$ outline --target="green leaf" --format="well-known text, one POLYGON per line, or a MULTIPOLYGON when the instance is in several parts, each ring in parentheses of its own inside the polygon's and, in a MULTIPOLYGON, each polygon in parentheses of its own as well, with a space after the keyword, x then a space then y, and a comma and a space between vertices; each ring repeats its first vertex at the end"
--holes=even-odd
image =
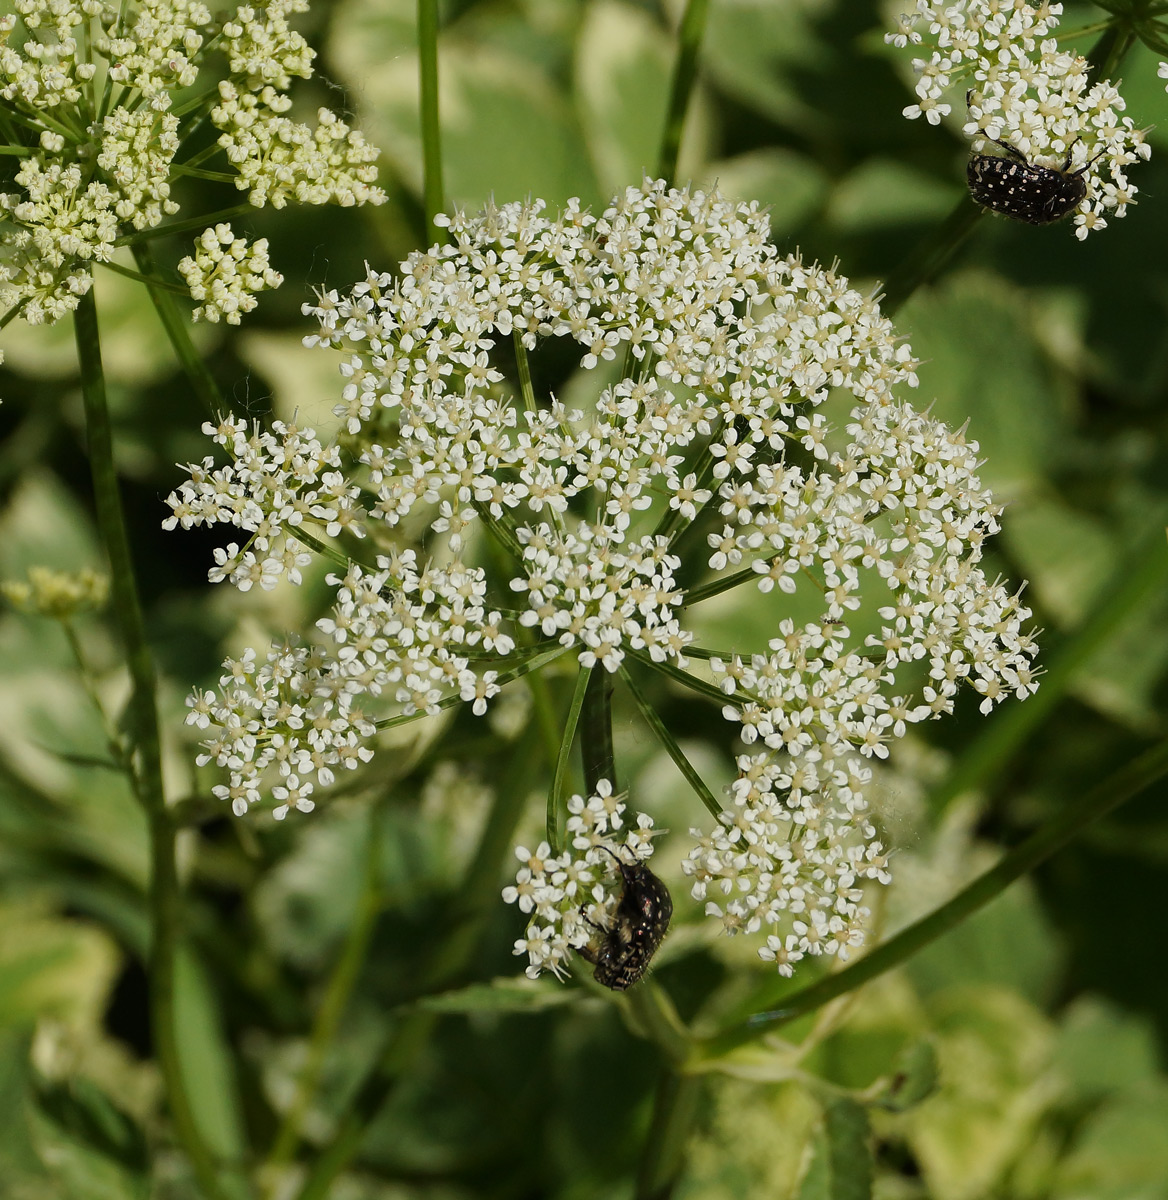
POLYGON ((872 1160, 869 1142, 870 1132, 867 1113, 863 1106, 849 1098, 840 1098, 829 1104, 826 1111, 826 1128, 829 1150, 831 1187, 829 1194, 833 1200, 869 1200, 871 1193, 872 1160))
POLYGON ((1058 941, 1035 898, 1033 886, 1028 880, 1021 880, 959 926, 919 952, 905 967, 916 988, 926 994, 958 984, 993 984, 1008 987, 1035 1001, 1046 999, 1056 984, 1063 959, 1058 941))
POLYGON ((1083 617, 1108 581, 1115 566, 1120 549, 1105 522, 1071 508, 1055 497, 1035 495, 1010 509, 1003 536, 1025 572, 1043 609, 1056 619, 1061 628, 1074 627, 1083 617))
POLYGON ((938 1081, 938 1064, 936 1050, 931 1040, 922 1038, 905 1047, 899 1056, 892 1076, 884 1093, 875 1102, 884 1108, 896 1112, 903 1112, 918 1105, 935 1091, 938 1081))
POLYGON ((814 1142, 813 1154, 799 1191, 798 1200, 868 1200, 871 1195, 872 1160, 869 1142, 870 1132, 867 1114, 863 1106, 848 1098, 836 1098, 824 1104, 824 1127, 814 1142))
POLYGON ((29 1182, 25 1195, 66 1200, 147 1200, 150 1185, 145 1178, 125 1170, 122 1166, 63 1134, 53 1122, 42 1119, 33 1121, 35 1142, 52 1181, 52 1190, 48 1191, 29 1182))
POLYGON ((424 998, 416 1002, 415 1007, 433 1012, 453 1014, 492 1013, 529 1013, 580 1002, 587 999, 577 990, 558 983, 534 981, 521 976, 516 978, 501 978, 485 984, 476 984, 450 992, 424 998))
POLYGON ((1059 1166, 1050 1200, 1164 1200, 1168 1169, 1168 1085, 1160 1082, 1105 1106, 1090 1117, 1082 1128, 1071 1152, 1059 1166))
POLYGON ((221 1017, 205 968, 190 949, 181 949, 176 958, 175 983, 175 1019, 179 1034, 179 1054, 184 1080, 199 1129, 212 1152, 221 1159, 239 1162, 244 1156, 242 1109, 239 1101, 232 1050, 225 1037, 221 1017))
POLYGON ((574 68, 576 101, 584 134, 599 181, 605 190, 612 193, 654 171, 667 107, 672 49, 662 29, 643 11, 609 0, 589 4, 577 39, 574 68))
POLYGON ((928 1000, 928 1013, 938 1054, 940 1086, 927 1102, 909 1112, 903 1119, 913 1153, 921 1167, 928 1195, 947 1200, 997 1194, 1013 1165, 1030 1152, 1041 1132, 1043 1114, 1056 1082, 1050 1071, 1053 1031, 1041 1011, 1010 990, 969 984, 940 992, 928 1000))
POLYGON ((1073 1002, 1064 1014, 1056 1051, 1057 1062, 1075 1088, 1086 1095, 1138 1087, 1155 1080, 1158 1049, 1154 1026, 1150 1018, 1142 1018, 1118 1008, 1098 997, 1082 996, 1073 1002))
POLYGON ((81 1076, 65 1081, 38 1080, 34 1082, 34 1098, 39 1111, 74 1141, 134 1172, 143 1172, 149 1163, 145 1135, 135 1122, 94 1082, 81 1076))
POLYGON ((8 1185, 27 1176, 40 1176, 44 1173, 36 1152, 26 1114, 26 1095, 28 1090, 30 1035, 0 1030, 0 1112, 5 1116, 0 1122, 0 1178, 8 1185))
POLYGON ((917 404, 921 409, 932 405, 934 413, 956 429, 969 421, 968 437, 978 443, 985 463, 979 474, 1001 500, 1011 500, 1028 492, 1052 463, 1066 427, 1066 407, 1060 381, 1054 376, 1035 332, 1037 312, 1024 291, 996 277, 969 270, 947 278, 941 285, 920 290, 898 315, 898 325, 909 337, 913 352, 921 361, 917 404))
POLYGON ((961 190, 928 173, 890 159, 870 158, 837 183, 828 202, 826 219, 838 232, 852 234, 881 230, 892 226, 939 221, 947 215, 961 195, 961 190))
POLYGON ((779 244, 816 213, 822 206, 827 189, 827 174, 813 159, 786 148, 766 148, 713 163, 702 173, 707 186, 717 185, 721 193, 729 199, 741 202, 757 201, 767 207, 773 239, 779 244))
POLYGON ((711 5, 702 50, 703 70, 729 95, 766 116, 798 129, 802 135, 822 125, 822 117, 801 96, 793 80, 787 77, 796 68, 804 71, 827 62, 829 52, 818 37, 807 14, 808 6, 797 4, 778 4, 771 0, 727 0, 711 5))
POLYGON ((82 922, 45 915, 32 906, 11 904, 0 907, 0 1026, 20 1028, 47 1016, 66 1022, 95 1021, 103 1006, 120 959, 119 951, 101 930, 82 922))

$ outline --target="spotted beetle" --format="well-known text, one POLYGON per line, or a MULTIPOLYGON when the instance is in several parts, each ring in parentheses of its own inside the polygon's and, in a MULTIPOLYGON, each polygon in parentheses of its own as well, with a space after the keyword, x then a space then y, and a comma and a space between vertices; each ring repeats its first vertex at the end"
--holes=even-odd
POLYGON ((673 909, 670 893, 662 881, 639 861, 629 866, 607 847, 602 847, 614 858, 621 874, 624 889, 607 930, 584 918, 602 935, 597 949, 587 945, 579 948, 580 955, 595 966, 593 979, 614 991, 624 991, 642 979, 651 959, 659 947, 668 929, 673 909))
POLYGON ((1034 225, 1047 225, 1061 220, 1076 210, 1088 193, 1084 174, 1104 151, 1075 171, 1070 171, 1071 149, 1061 169, 1034 165, 1017 149, 1004 141, 988 139, 1003 147, 1009 157, 980 153, 971 157, 967 166, 968 184, 972 199, 984 208, 1007 217, 1034 225))

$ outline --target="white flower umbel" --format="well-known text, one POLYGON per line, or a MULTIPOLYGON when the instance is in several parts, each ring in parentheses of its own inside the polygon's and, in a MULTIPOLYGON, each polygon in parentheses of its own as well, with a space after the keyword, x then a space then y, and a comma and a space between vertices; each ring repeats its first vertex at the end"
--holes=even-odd
POLYGON ((567 829, 572 847, 556 857, 547 842, 541 842, 534 852, 521 845, 514 851, 521 864, 514 885, 503 889, 503 901, 516 904, 529 918, 524 937, 515 942, 514 954, 528 956, 527 976, 535 979, 545 970, 565 978, 573 952, 594 941, 610 924, 623 890, 618 861, 646 863, 653 855, 653 820, 646 814, 639 814, 632 829, 625 825, 625 796, 614 796, 609 780, 599 780, 595 793, 587 798, 577 795, 569 799, 567 829))
POLYGON ((267 238, 249 244, 245 238, 236 238, 229 223, 222 223, 204 231, 196 241, 196 255, 181 260, 177 269, 189 288, 192 298, 200 303, 193 313, 193 320, 203 319, 216 324, 221 318, 229 324, 240 325, 241 314, 251 311, 257 304, 256 296, 261 290, 277 288, 283 281, 282 275, 270 268, 267 252, 267 238))
MULTIPOLYGON (((12 113, 8 151, 22 156, 13 192, 0 194, 6 227, 0 234, 0 308, 18 307, 28 323, 51 322, 72 311, 92 284, 91 264, 111 261, 116 240, 153 228, 180 210, 171 189, 193 155, 195 169, 214 168, 200 135, 207 118, 220 132, 219 145, 252 205, 383 203, 385 194, 375 186, 377 150, 325 108, 314 127, 291 122, 283 115, 292 102, 285 93, 294 76, 311 77, 313 52, 288 25, 288 15, 307 11, 307 0, 277 0, 241 5, 219 25, 206 4, 188 0, 12 0, 13 12, 0 17, 0 93, 12 113), (199 78, 208 62, 219 69, 226 53, 228 78, 199 78), (202 101, 191 103, 191 88, 201 89, 202 101)), ((281 276, 267 267, 265 242, 239 252, 234 235, 230 252, 210 278, 199 256, 183 261, 202 317, 237 322, 259 288, 277 286, 281 276)), ((204 242, 203 257, 214 249, 204 242)))
MULTIPOLYGON (((341 351, 340 456, 317 465, 324 450, 233 449, 258 459, 247 471, 202 464, 172 502, 176 521, 223 520, 269 538, 299 519, 291 536, 327 538, 329 521, 348 520, 382 550, 420 536, 420 552, 399 551, 337 577, 338 599, 314 646, 229 665, 219 693, 196 697, 191 718, 208 730, 210 756, 230 769, 230 798, 243 808, 283 775, 324 787, 313 753, 331 774, 334 729, 349 759, 372 746, 340 704, 393 721, 462 701, 481 713, 498 687, 540 657, 568 653, 593 670, 660 668, 707 696, 713 683, 747 746, 726 815, 687 861, 695 891, 726 926, 780 939, 766 951, 783 966, 817 951, 845 952, 859 939, 861 882, 886 878, 882 850, 863 801, 868 768, 910 724, 949 712, 962 685, 981 693, 983 709, 1035 689, 1026 607, 979 565, 1000 511, 977 477, 977 446, 899 395, 916 384, 914 359, 877 307, 837 273, 777 252, 758 207, 648 181, 594 216, 574 203, 552 218, 537 200, 450 218, 453 244, 410 256, 396 275, 371 272, 349 295, 326 294, 311 309, 321 329, 309 342, 341 351), (774 615, 769 646, 694 647, 686 610, 730 587, 756 587, 774 615), (552 338, 575 342, 585 371, 608 359, 620 373, 581 411, 534 391, 529 358, 552 338), (794 591, 817 597, 818 619, 797 625, 789 618, 794 591), (832 391, 850 419, 834 430, 822 406, 832 391), (333 474, 328 517, 314 495, 333 474), (280 455, 313 464, 297 474, 280 455)), ((252 564, 230 546, 216 575, 243 583, 280 575, 282 551, 256 542, 252 564)), ((536 925, 533 962, 565 938, 563 920, 536 925)), ((227 423, 220 440, 250 444, 244 430, 227 423)))
POLYGON ((1085 169, 1086 196, 1075 215, 1075 235, 1082 240, 1090 231, 1106 227, 1106 216, 1122 217, 1138 190, 1127 178, 1126 167, 1151 155, 1144 135, 1123 112, 1126 104, 1111 80, 1090 81, 1088 61, 1082 56, 1060 48, 1053 36, 1063 5, 1052 2, 1035 6, 1015 0, 917 0, 914 10, 901 16, 897 32, 886 35, 886 40, 899 46, 922 46, 929 56, 915 59, 917 103, 903 110, 911 120, 923 115, 934 125, 956 105, 969 108, 964 130, 976 152, 996 153, 995 142, 1005 142, 1038 167, 1085 169))

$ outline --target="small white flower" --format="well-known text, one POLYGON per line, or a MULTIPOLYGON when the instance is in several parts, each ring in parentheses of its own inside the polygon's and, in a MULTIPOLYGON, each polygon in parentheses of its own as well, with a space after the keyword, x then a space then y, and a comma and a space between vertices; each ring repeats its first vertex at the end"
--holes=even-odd
POLYGON ((514 852, 521 863, 514 885, 502 890, 503 901, 516 904, 524 914, 531 914, 525 938, 516 941, 513 953, 528 956, 527 975, 534 978, 545 970, 565 976, 572 952, 596 938, 598 929, 606 928, 619 902, 623 886, 618 864, 622 853, 644 863, 652 856, 653 819, 643 812, 637 815, 636 828, 626 833, 622 842, 607 836, 624 826, 625 797, 614 795, 610 780, 599 780, 594 794, 587 798, 575 794, 568 802, 573 850, 553 857, 547 843, 542 843, 534 856, 522 845, 514 852))
MULTIPOLYGON (((1145 131, 1136 129, 1114 84, 1108 80, 1091 81, 1087 59, 1060 47, 1054 35, 1063 9, 1060 3, 1029 4, 1022 0, 1002 4, 985 0, 915 0, 914 11, 900 16, 897 32, 885 34, 886 41, 899 46, 923 43, 931 49, 928 58, 915 57, 917 103, 903 110, 909 120, 924 116, 933 125, 951 110, 941 99, 950 89, 963 93, 969 116, 963 130, 977 153, 995 153, 997 141, 1011 146, 1036 166, 1082 170, 1088 194, 1076 216, 1074 234, 1082 241, 1091 230, 1106 228, 1105 212, 1122 217, 1126 208, 1119 196, 1132 194, 1124 169, 1150 154, 1145 131)), ((1163 63, 1159 75, 1168 77, 1163 63)))
MULTIPOLYGON (((0 234, 0 308, 17 306, 28 323, 52 322, 75 309, 92 284, 92 264, 109 262, 118 236, 156 227, 179 208, 170 191, 181 155, 180 129, 202 130, 205 116, 218 128, 226 162, 254 206, 328 202, 346 205, 385 202, 384 192, 376 186, 377 149, 327 109, 318 110, 316 126, 295 123, 283 115, 292 103, 286 92, 294 76, 311 77, 313 52, 288 25, 288 14, 307 11, 307 0, 266 0, 261 6, 241 5, 212 39, 212 11, 202 0, 127 0, 118 4, 89 0, 16 0, 21 25, 13 13, 0 18, 0 96, 18 117, 12 126, 25 154, 13 180, 18 190, 0 196, 6 228, 0 234), (226 53, 228 79, 199 81, 211 45, 216 69, 226 53), (202 114, 189 109, 192 88, 204 96, 202 114), (170 111, 181 93, 186 122, 170 111)), ((277 286, 281 277, 268 266, 264 242, 226 257, 203 242, 199 254, 183 263, 203 319, 237 322, 259 288, 277 286)))

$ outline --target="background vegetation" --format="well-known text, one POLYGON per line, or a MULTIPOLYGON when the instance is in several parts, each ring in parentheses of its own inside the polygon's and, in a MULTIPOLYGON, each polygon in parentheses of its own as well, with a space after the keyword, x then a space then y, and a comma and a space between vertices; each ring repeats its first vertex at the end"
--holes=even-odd
MULTIPOLYGON (((654 1014, 586 987, 488 985, 520 971, 509 951, 523 917, 498 901, 513 831, 483 822, 504 807, 520 838, 538 838, 549 770, 520 692, 487 721, 453 712, 409 730, 346 795, 306 819, 240 821, 214 811, 181 722, 186 691, 214 680, 222 656, 312 621, 327 596, 320 580, 258 597, 206 584, 215 536, 161 531, 178 463, 203 457, 202 409, 177 367, 144 292, 107 273, 98 290, 122 482, 161 681, 168 781, 190 817, 179 838, 187 917, 176 990, 182 1056, 197 1121, 234 1198, 266 1155, 271 1194, 377 1198, 719 1196, 893 1197, 1127 1200, 1168 1196, 1168 950, 1159 905, 1168 894, 1168 821, 1162 782, 1092 827, 1034 874, 896 971, 763 1041, 712 1060, 697 1086, 670 1093, 669 1031, 644 1027, 654 1014), (348 1162, 329 1191, 319 1164, 335 1151, 348 1162)), ((1122 63, 1123 93, 1136 124, 1155 125, 1152 162, 1131 171, 1142 203, 1081 245, 1064 225, 1040 230, 985 217, 938 279, 917 291, 896 318, 920 359, 923 398, 982 445, 985 478, 1010 505, 995 552, 1004 576, 1029 580, 1048 673, 1037 697, 981 718, 970 700, 955 719, 917 727, 880 776, 878 812, 896 849, 894 886, 876 905, 880 938, 936 907, 995 858, 1168 732, 1168 468, 1168 103, 1152 52, 1137 45, 1122 63)), ((153 1055, 146 994, 148 839, 145 819, 106 757, 104 734, 58 625, 4 611, 0 629, 0 1195, 98 1200, 199 1194, 169 1132, 153 1055)), ((874 285, 891 274, 961 199, 968 148, 958 126, 905 121, 911 55, 883 45, 890 12, 870 0, 712 0, 678 174, 769 205, 775 241, 874 285)), ((463 207, 527 196, 598 203, 657 164, 680 6, 628 0, 499 0, 442 6, 441 105, 447 196, 463 207)), ((238 410, 328 427, 335 388, 332 359, 301 348, 310 288, 350 285, 368 260, 382 270, 424 242, 414 0, 318 2, 302 27, 322 55, 298 102, 351 109, 383 152, 383 209, 261 212, 251 224, 287 280, 237 332, 197 329, 208 367, 238 410)), ((0 575, 103 564, 92 521, 82 406, 69 322, 52 329, 8 326, 0 375, 0 575)), ((655 984, 700 1032, 781 1002, 782 990, 746 945, 705 935, 666 841, 658 860, 678 903, 678 927, 659 955, 655 984)), ((677 839, 702 818, 693 796, 632 711, 616 712, 617 754, 627 777, 677 839)), ((712 787, 732 775, 731 729, 693 697, 661 689, 653 698, 712 787)), ((101 615, 78 629, 97 689, 115 709, 126 693, 115 636, 101 615)), ((738 590, 707 606, 706 644, 731 625, 766 643, 765 619, 738 590)), ((568 399, 579 385, 567 357, 542 383, 568 399)), ((1100 9, 1068 4, 1064 29, 1099 22, 1100 9)), ((231 203, 208 183, 207 209, 231 203)), ((157 250, 173 266, 186 246, 157 250)))

